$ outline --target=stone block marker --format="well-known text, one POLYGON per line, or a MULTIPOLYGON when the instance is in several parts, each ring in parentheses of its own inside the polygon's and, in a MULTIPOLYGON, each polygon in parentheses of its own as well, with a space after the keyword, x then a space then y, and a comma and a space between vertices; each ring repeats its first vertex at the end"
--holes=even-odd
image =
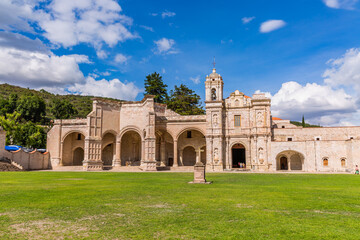
POLYGON ((201 162, 197 162, 194 166, 194 179, 191 183, 190 181, 189 184, 210 184, 213 182, 207 182, 205 176, 205 165, 201 162))

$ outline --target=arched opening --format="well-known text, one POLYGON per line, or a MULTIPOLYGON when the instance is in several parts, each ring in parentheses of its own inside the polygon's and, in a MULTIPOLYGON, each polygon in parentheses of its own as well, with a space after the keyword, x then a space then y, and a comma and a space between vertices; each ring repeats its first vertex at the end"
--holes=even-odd
POLYGON ((232 168, 246 168, 246 151, 245 146, 239 143, 234 145, 233 146, 231 150, 232 152, 232 168))
POLYGON ((84 159, 84 147, 85 137, 82 133, 78 132, 74 132, 69 134, 65 137, 65 138, 62 143, 62 157, 61 162, 63 166, 81 166, 84 159))
POLYGON ((110 133, 107 133, 103 136, 102 141, 102 157, 103 165, 106 166, 111 166, 113 165, 113 161, 115 157, 116 148, 115 150, 116 144, 116 137, 114 134, 110 133))
POLYGON ((346 166, 346 160, 347 159, 343 158, 341 160, 341 167, 345 168, 346 166))
POLYGON ((196 154, 195 149, 191 146, 189 146, 183 149, 183 166, 194 166, 196 162, 196 154))
POLYGON ((323 158, 323 165, 324 167, 328 167, 329 165, 329 163, 328 158, 323 158))
POLYGON ((83 163, 82 163, 84 159, 84 152, 83 148, 79 147, 75 149, 73 153, 73 165, 76 166, 82 166, 83 163))
POLYGON ((172 166, 174 157, 173 154, 174 147, 173 146, 173 138, 169 133, 164 131, 158 130, 156 133, 156 156, 155 156, 157 163, 158 166, 172 166))
POLYGON ((300 171, 304 169, 304 155, 296 151, 288 150, 290 151, 285 151, 278 154, 276 158, 276 169, 279 170, 285 170, 300 171))
POLYGON ((280 158, 280 170, 288 170, 288 161, 287 157, 284 156, 280 158))
POLYGON ((178 140, 178 165, 181 166, 194 166, 197 160, 206 163, 206 152, 202 150, 206 150, 206 142, 204 134, 197 130, 193 129, 190 128, 185 130, 179 135, 178 140))
POLYGON ((214 102, 217 98, 216 94, 216 90, 214 87, 211 92, 211 98, 214 102))
POLYGON ((136 131, 130 130, 123 135, 121 139, 121 166, 140 166, 141 162, 142 150, 141 137, 136 131))

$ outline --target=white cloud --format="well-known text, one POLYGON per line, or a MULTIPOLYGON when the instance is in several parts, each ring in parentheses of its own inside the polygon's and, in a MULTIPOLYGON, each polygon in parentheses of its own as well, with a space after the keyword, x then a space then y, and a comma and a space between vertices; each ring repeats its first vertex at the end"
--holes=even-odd
POLYGON ((355 4, 359 1, 357 0, 323 0, 323 1, 327 7, 332 8, 338 9, 343 8, 341 9, 346 9, 350 10, 354 8, 355 4))
MULTIPOLYGON (((287 82, 282 84, 281 88, 272 98, 272 112, 273 116, 294 120, 300 120, 302 115, 305 115, 310 122, 316 123, 329 124, 329 121, 325 122, 320 119, 338 114, 347 114, 356 112, 356 100, 342 89, 333 89, 329 86, 325 85, 319 85, 315 83, 308 83, 304 86, 303 86, 296 82, 287 82)), ((332 124, 337 122, 340 120, 334 118, 332 124)))
POLYGON ((151 27, 143 25, 140 25, 140 27, 151 32, 154 32, 154 29, 151 27))
POLYGON ((122 82, 118 79, 106 80, 104 79, 100 80, 96 80, 91 77, 87 77, 85 82, 81 83, 76 83, 72 86, 68 88, 68 92, 69 91, 76 94, 85 95, 107 97, 125 100, 134 100, 138 94, 143 90, 137 88, 133 82, 125 83, 122 82))
POLYGON ((126 56, 122 54, 117 54, 115 57, 115 62, 118 63, 122 64, 126 64, 130 57, 126 56))
POLYGON ((167 17, 173 17, 177 14, 175 12, 171 12, 166 10, 165 11, 161 13, 161 15, 163 19, 167 17))
POLYGON ((353 48, 346 51, 346 52, 342 57, 337 59, 333 59, 328 62, 332 67, 325 71, 323 75, 325 83, 326 83, 332 86, 350 86, 354 87, 358 91, 360 91, 360 49, 353 48))
POLYGON ((241 19, 243 24, 247 24, 254 20, 256 18, 253 16, 251 17, 244 17, 241 19))
POLYGON ((156 48, 154 52, 157 54, 175 54, 179 52, 175 49, 174 50, 175 41, 172 39, 163 38, 157 41, 154 41, 156 48))
POLYGON ((267 21, 262 23, 260 27, 260 32, 263 33, 268 33, 274 31, 283 27, 286 25, 286 22, 282 20, 269 20, 267 21))
MULTIPOLYGON (((45 2, 38 0, 23 0, 13 1, 5 0, 0 3, 0 27, 3 29, 12 29, 33 31, 32 27, 28 23, 35 23, 43 31, 43 35, 52 43, 66 47, 71 47, 81 43, 87 43, 96 46, 100 46, 104 43, 111 47, 115 46, 118 42, 123 42, 129 39, 137 38, 138 36, 129 30, 132 24, 132 19, 122 14, 120 5, 115 0, 54 0, 50 2, 45 2), (40 1, 44 10, 38 8, 40 1)), ((97 50, 100 57, 104 57, 104 54, 99 47, 97 50)))
POLYGON ((79 63, 91 63, 86 55, 69 55, 57 56, 51 53, 50 54, 39 52, 35 52, 12 48, 0 47, 0 81, 13 84, 30 87, 51 86, 62 86, 64 85, 82 81, 84 77, 78 66, 79 63))
POLYGON ((199 84, 200 82, 200 76, 199 75, 195 77, 190 77, 190 80, 196 84, 199 84))

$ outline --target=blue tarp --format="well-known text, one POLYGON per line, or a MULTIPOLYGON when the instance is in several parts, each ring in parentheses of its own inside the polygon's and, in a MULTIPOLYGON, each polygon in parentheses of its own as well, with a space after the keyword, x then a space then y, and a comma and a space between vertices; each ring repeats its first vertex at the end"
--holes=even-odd
POLYGON ((10 146, 5 146, 5 150, 10 151, 16 151, 22 148, 21 146, 15 145, 8 145, 10 146))

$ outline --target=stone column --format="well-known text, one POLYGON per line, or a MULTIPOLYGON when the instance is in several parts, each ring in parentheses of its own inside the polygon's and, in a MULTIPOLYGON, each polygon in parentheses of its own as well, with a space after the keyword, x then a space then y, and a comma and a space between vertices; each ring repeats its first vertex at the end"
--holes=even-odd
POLYGON ((165 157, 166 153, 166 148, 165 141, 162 140, 160 144, 160 166, 166 166, 166 161, 165 157))
POLYGON ((174 158, 173 167, 178 167, 178 151, 177 140, 175 140, 174 143, 174 158))
POLYGON ((183 159, 183 150, 184 149, 180 150, 180 155, 179 153, 180 159, 180 165, 183 166, 184 166, 183 159))
POLYGON ((232 162, 230 158, 230 138, 228 137, 226 137, 226 169, 231 169, 232 162))
POLYGON ((116 143, 115 158, 113 164, 114 167, 118 167, 121 166, 121 141, 117 140, 116 143))

